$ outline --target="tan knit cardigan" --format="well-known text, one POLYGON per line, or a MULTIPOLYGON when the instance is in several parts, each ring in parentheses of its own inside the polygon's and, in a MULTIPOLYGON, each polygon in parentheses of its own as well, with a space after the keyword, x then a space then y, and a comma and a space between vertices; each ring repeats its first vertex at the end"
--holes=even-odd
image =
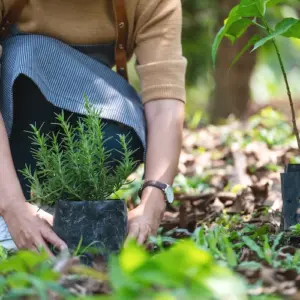
MULTIPOLYGON (((129 24, 128 51, 130 57, 135 53, 137 60, 137 71, 140 78, 142 89, 142 98, 144 103, 154 100, 170 98, 185 101, 185 81, 186 61, 182 54, 181 38, 182 16, 181 0, 126 0, 126 7, 129 24)), ((53 37, 70 44, 91 44, 111 42, 115 39, 115 27, 112 0, 29 0, 29 4, 25 8, 18 24, 20 30, 29 33, 42 34, 53 37)), ((0 6, 3 16, 7 13, 14 0, 2 0, 0 6)))

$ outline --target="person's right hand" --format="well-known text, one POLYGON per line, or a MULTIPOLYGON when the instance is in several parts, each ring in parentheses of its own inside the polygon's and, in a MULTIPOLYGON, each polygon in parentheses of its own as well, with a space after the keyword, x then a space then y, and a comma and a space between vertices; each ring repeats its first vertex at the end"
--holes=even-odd
POLYGON ((32 205, 25 202, 19 203, 18 202, 18 206, 11 207, 2 215, 8 227, 10 233, 18 249, 41 250, 41 248, 45 249, 48 253, 48 254, 52 256, 52 254, 47 245, 47 242, 51 244, 60 251, 68 247, 53 231, 50 225, 47 221, 43 219, 37 214, 36 207, 32 205))

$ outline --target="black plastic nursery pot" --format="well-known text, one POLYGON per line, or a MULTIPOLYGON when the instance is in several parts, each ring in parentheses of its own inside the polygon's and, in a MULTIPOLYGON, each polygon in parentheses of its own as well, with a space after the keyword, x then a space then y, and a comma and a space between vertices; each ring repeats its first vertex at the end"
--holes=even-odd
POLYGON ((300 164, 289 164, 285 166, 285 171, 281 175, 281 185, 283 205, 282 212, 281 225, 281 229, 287 231, 291 228, 290 227, 300 223, 300 164))
POLYGON ((124 200, 83 201, 67 201, 61 200, 56 203, 55 210, 53 228, 55 232, 61 239, 65 241, 68 246, 70 251, 75 251, 81 244, 81 249, 86 248, 85 254, 90 252, 94 255, 101 255, 107 260, 110 254, 118 253, 122 247, 127 235, 127 208, 124 200))

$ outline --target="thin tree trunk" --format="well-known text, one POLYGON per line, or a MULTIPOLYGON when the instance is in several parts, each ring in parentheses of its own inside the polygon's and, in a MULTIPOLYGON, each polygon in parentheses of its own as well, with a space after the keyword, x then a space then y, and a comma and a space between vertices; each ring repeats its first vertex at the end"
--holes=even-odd
MULTIPOLYGON (((238 118, 242 119, 246 115, 251 97, 249 83, 256 61, 256 54, 248 52, 229 70, 231 64, 235 57, 247 43, 254 33, 255 28, 249 28, 242 38, 239 39, 234 46, 233 46, 229 40, 224 39, 220 47, 214 76, 216 85, 215 92, 209 107, 209 110, 212 123, 216 123, 232 114, 238 118)), ((220 14, 219 25, 222 26, 224 20, 232 7, 233 7, 240 2, 237 0, 220 0, 220 14)))

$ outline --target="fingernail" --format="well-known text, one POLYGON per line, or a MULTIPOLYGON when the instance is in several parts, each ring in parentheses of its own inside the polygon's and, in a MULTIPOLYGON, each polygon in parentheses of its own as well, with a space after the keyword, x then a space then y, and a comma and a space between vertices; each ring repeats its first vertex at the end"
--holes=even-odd
POLYGON ((60 248, 61 251, 66 250, 68 249, 67 245, 61 245, 60 248))

